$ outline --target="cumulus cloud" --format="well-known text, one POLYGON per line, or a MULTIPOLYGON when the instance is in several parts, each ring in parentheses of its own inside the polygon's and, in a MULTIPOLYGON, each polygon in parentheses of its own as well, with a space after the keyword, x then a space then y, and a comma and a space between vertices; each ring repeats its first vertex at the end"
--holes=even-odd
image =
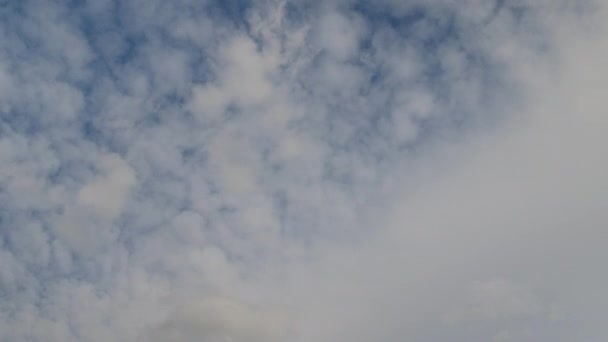
POLYGON ((0 341, 394 341, 604 341, 608 335, 601 315, 606 306, 605 239, 608 162, 604 156, 606 117, 607 7, 600 2, 439 0, 427 1, 204 1, 29 1, 0 3, 0 341))

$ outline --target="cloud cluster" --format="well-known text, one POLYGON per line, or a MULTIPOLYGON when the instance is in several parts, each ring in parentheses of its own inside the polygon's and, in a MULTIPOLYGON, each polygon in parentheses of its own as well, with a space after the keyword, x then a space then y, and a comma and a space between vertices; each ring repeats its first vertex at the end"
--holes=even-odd
POLYGON ((319 1, 297 0, 223 1, 25 1, 0 2, 0 340, 15 341, 397 341, 602 341, 608 337, 601 313, 608 304, 608 278, 602 268, 605 252, 608 194, 605 115, 608 48, 606 44, 608 9, 601 2, 441 0, 319 1))

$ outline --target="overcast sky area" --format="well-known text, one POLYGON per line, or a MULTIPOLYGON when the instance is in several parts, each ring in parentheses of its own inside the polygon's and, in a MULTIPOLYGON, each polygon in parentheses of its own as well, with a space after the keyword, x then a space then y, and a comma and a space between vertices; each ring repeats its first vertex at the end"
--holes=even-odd
POLYGON ((250 342, 535 341, 608 341, 608 271, 608 111, 608 3, 602 0, 223 0, 0 0, 0 341, 250 342))

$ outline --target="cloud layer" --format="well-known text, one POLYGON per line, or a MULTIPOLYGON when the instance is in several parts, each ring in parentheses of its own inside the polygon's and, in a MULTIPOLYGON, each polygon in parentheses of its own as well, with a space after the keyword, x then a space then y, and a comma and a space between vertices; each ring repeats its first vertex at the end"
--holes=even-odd
POLYGON ((305 1, 27 1, 0 2, 0 340, 5 341, 386 341, 604 341, 608 336, 601 314, 608 305, 608 278, 601 265, 606 258, 608 181, 606 97, 608 9, 599 2, 535 1, 305 1))

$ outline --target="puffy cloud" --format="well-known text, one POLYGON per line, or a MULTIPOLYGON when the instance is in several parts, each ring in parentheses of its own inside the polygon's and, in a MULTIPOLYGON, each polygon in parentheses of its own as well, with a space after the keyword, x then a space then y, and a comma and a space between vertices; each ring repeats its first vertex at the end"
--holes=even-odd
POLYGON ((98 158, 101 165, 101 175, 89 183, 84 185, 78 192, 77 199, 77 203, 93 210, 110 220, 117 217, 122 211, 130 189, 133 185, 135 181, 135 176, 132 169, 118 156, 114 155, 103 155, 98 158))
POLYGON ((330 1, 144 1, 45 2, 31 0, 0 5, 0 253, 0 340, 93 341, 368 341, 372 340, 539 341, 604 340, 608 334, 602 322, 607 278, 602 270, 608 164, 604 157, 606 90, 606 5, 588 0, 575 6, 565 1, 330 1))

